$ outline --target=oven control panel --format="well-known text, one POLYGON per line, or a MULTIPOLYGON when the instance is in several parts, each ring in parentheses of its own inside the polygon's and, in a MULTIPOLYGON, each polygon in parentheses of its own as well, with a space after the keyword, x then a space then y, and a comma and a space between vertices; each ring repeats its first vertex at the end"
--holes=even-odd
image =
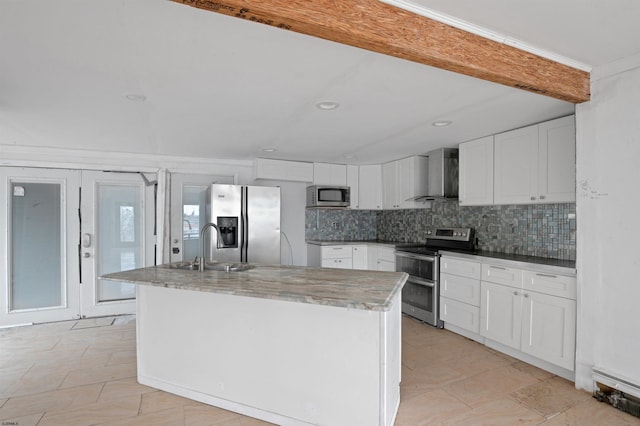
POLYGON ((437 228, 427 228, 426 233, 428 240, 441 240, 460 241, 465 242, 472 241, 474 237, 474 232, 473 228, 455 227, 441 227, 437 228))

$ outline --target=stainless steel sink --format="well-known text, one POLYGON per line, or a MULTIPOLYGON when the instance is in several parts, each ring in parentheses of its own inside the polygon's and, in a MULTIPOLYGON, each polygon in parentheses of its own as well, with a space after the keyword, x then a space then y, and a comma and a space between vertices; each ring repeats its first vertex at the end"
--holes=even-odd
MULTIPOLYGON (((254 268, 254 266, 250 264, 246 263, 220 262, 207 262, 205 265, 205 270, 213 270, 227 272, 234 272, 243 271, 254 268)), ((199 264, 192 261, 177 261, 179 262, 174 262, 169 265, 169 268, 176 269, 199 271, 199 264)))

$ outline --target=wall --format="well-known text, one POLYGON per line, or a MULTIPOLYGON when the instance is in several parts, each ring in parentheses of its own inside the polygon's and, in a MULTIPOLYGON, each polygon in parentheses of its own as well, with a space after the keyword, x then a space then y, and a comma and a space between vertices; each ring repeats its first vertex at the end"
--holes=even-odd
POLYGON ((426 229, 430 226, 454 226, 471 227, 476 229, 479 249, 552 258, 575 260, 576 256, 576 204, 507 205, 501 206, 476 206, 462 207, 455 201, 433 201, 431 208, 425 209, 385 210, 386 211, 308 209, 306 216, 306 238, 310 240, 361 240, 374 239, 405 242, 424 242, 426 238, 426 229))
POLYGON ((577 177, 578 189, 577 210, 580 217, 577 266, 578 271, 577 358, 576 385, 587 390, 592 388, 591 367, 596 366, 640 386, 640 317, 637 312, 640 299, 640 259, 637 246, 640 238, 637 215, 640 205, 638 186, 640 175, 638 164, 640 157, 640 54, 595 70, 592 74, 592 101, 577 106, 576 114, 577 132, 577 177))

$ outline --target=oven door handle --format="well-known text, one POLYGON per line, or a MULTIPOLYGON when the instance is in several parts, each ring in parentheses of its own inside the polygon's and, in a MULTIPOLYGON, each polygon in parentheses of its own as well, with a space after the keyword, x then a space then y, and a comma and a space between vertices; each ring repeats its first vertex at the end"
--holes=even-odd
POLYGON ((409 276, 407 282, 409 282, 426 287, 433 288, 435 287, 435 282, 426 280, 412 276, 409 276))
POLYGON ((397 256, 409 258, 414 259, 431 261, 435 261, 436 257, 434 256, 422 255, 418 255, 405 252, 396 251, 395 254, 397 256))

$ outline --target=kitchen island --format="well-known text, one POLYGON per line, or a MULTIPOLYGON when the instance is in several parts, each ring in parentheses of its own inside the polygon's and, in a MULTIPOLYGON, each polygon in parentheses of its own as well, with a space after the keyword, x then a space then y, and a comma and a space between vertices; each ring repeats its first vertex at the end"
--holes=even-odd
POLYGON ((284 425, 392 425, 399 405, 399 389, 401 365, 401 325, 400 294, 408 275, 394 272, 361 271, 270 265, 258 265, 250 270, 235 272, 181 270, 168 264, 105 275, 105 279, 137 283, 137 343, 138 381, 142 384, 267 421, 284 425))

